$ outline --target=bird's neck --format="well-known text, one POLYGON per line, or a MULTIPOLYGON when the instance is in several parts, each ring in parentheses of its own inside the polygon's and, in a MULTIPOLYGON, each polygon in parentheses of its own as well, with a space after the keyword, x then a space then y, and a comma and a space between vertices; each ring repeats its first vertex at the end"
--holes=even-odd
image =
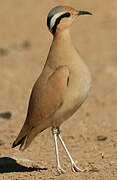
POLYGON ((59 47, 61 43, 64 44, 62 43, 67 44, 65 43, 70 44, 72 44, 72 42, 70 34, 69 29, 64 29, 66 30, 58 31, 57 31, 53 39, 53 43, 57 43, 58 44, 59 42, 59 47))
POLYGON ((78 67, 79 61, 81 61, 79 56, 77 52, 72 43, 72 41, 70 35, 69 29, 64 29, 66 30, 59 31, 59 32, 57 31, 53 39, 53 41, 49 52, 48 59, 47 63, 53 68, 55 69, 56 68, 59 66, 63 65, 67 65, 71 67, 71 66, 75 68, 77 64, 78 67), (72 66, 71 63, 71 58, 72 60, 72 66), (56 62, 55 60, 56 58, 56 62))

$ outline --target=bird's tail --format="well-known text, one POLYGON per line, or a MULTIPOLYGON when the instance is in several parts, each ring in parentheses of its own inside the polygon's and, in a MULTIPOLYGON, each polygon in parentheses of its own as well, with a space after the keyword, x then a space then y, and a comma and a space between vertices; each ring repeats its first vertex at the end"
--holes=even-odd
POLYGON ((41 133, 44 129, 43 130, 41 126, 31 127, 29 125, 25 124, 24 125, 15 141, 14 142, 12 146, 12 148, 16 147, 16 146, 20 145, 20 150, 22 150, 22 151, 26 149, 31 143, 32 141, 38 133, 41 133))
POLYGON ((14 142, 13 141, 12 148, 13 148, 19 145, 20 145, 20 150, 24 150, 26 147, 26 145, 27 137, 31 129, 27 124, 24 124, 18 136, 14 142))

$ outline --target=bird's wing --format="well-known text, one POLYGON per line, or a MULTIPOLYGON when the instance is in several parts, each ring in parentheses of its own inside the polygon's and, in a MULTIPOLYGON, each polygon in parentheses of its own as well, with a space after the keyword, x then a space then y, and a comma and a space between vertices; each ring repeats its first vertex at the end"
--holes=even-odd
MULTIPOLYGON (((48 118, 59 109, 64 101, 64 97, 66 93, 68 84, 69 76, 69 71, 67 66, 61 66, 57 68, 49 77, 46 84, 42 87, 40 86, 39 88, 37 87, 38 85, 35 85, 30 99, 29 108, 29 112, 30 116, 32 116, 29 120, 31 125, 34 126, 38 124, 42 123, 42 121, 48 118)), ((38 82, 36 83, 38 84, 38 82)))
MULTIPOLYGON (((17 145, 21 144, 20 149, 23 150, 29 146, 35 136, 40 132, 48 127, 47 120, 50 117, 59 109, 64 102, 64 97, 66 93, 69 79, 69 71, 67 67, 68 66, 62 66, 58 68, 53 72, 53 69, 52 71, 48 70, 51 75, 49 77, 46 82, 45 84, 41 83, 43 80, 43 74, 41 79, 37 80, 36 84, 34 86, 30 99, 27 117, 21 130, 18 136, 14 142, 12 147, 16 147, 17 145)), ((47 72, 46 76, 48 74, 47 72)))

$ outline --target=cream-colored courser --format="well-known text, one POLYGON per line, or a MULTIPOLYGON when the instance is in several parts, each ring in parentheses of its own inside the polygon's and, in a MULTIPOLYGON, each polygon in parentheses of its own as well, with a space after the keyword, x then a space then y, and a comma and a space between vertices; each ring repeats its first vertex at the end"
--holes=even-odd
POLYGON ((91 79, 89 71, 87 67, 83 61, 74 47, 72 43, 69 31, 69 28, 74 19, 81 15, 87 14, 91 15, 91 13, 87 11, 79 11, 67 6, 57 6, 49 12, 47 20, 47 24, 49 29, 53 35, 53 39, 47 59, 47 60, 41 74, 37 80, 32 90, 31 96, 30 98, 27 116, 23 126, 19 134, 12 147, 16 147, 17 145, 21 144, 20 149, 23 150, 27 148, 30 144, 36 135, 40 133, 49 127, 52 127, 52 132, 54 137, 56 154, 57 164, 57 170, 61 173, 65 172, 61 167, 59 159, 57 139, 58 137, 62 144, 71 162, 73 172, 80 170, 76 165, 71 156, 60 134, 59 128, 61 124, 75 113, 86 98, 90 89, 91 83, 91 79))

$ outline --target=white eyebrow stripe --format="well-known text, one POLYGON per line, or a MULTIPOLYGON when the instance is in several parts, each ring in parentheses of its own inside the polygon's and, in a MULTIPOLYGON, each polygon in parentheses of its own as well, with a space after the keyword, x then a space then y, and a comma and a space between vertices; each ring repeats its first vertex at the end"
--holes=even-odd
POLYGON ((63 14, 64 14, 64 10, 63 12, 58 13, 54 15, 51 19, 50 24, 50 29, 52 29, 55 24, 57 18, 63 14))

